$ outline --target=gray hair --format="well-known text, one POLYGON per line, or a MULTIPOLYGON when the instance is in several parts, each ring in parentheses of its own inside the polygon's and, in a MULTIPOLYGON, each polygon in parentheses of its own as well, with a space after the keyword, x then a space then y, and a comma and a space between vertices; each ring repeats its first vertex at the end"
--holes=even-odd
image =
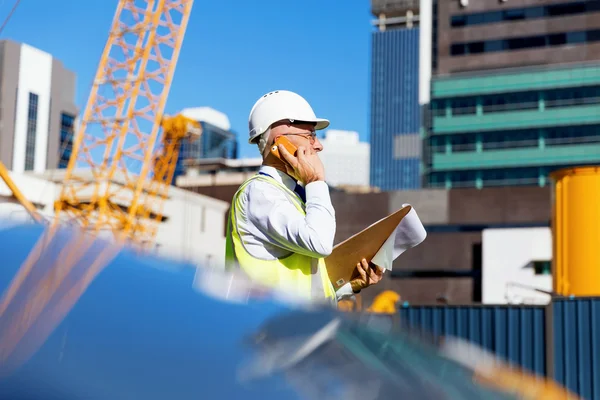
POLYGON ((270 126, 259 138, 258 142, 257 143, 260 153, 264 158, 265 148, 266 150, 268 143, 269 145, 269 139, 271 131, 271 130, 270 126))

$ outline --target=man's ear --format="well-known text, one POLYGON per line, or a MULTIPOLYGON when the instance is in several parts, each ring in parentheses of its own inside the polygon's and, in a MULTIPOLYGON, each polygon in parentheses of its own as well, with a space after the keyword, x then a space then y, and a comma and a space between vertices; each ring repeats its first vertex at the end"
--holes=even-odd
MULTIPOLYGON (((279 137, 284 136, 281 134, 279 134, 273 137, 269 136, 269 140, 270 144, 269 147, 272 146, 279 137)), ((268 143, 265 141, 263 149, 266 149, 268 143)), ((264 151, 263 152, 264 154, 264 151)))

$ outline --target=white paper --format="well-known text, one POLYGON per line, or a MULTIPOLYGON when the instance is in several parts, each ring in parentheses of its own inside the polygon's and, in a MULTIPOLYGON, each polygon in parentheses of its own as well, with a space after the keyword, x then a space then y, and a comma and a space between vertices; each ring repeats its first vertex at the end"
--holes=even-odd
MULTIPOLYGON (((424 227, 413 207, 409 212, 401 221, 394 231, 373 258, 372 262, 385 270, 391 271, 394 260, 407 250, 418 245, 425 240, 427 234, 424 227)), ((411 205, 409 204, 402 204, 403 207, 411 205)))

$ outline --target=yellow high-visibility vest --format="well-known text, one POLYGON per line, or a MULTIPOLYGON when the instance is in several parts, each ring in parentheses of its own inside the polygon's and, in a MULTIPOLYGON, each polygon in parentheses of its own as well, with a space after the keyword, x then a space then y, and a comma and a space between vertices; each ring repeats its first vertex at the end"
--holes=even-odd
POLYGON ((288 255, 272 260, 265 260, 251 256, 246 249, 238 231, 237 217, 242 210, 240 195, 249 183, 254 180, 260 180, 276 186, 285 193, 298 210, 305 215, 305 205, 298 195, 271 177, 256 174, 241 185, 233 198, 229 214, 226 241, 226 269, 240 268, 253 280, 268 287, 280 289, 306 300, 315 301, 328 301, 337 305, 335 291, 329 279, 325 263, 323 258, 316 258, 292 252, 288 255))

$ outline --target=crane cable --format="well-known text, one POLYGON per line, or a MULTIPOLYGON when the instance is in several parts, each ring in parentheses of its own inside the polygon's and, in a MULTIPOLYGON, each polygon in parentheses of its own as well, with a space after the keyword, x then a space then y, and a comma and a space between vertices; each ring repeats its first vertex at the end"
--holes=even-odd
POLYGON ((7 24, 10 20, 12 16, 16 10, 21 0, 16 0, 8 16, 6 17, 4 21, 0 27, 0 34, 1 34, 7 24))

